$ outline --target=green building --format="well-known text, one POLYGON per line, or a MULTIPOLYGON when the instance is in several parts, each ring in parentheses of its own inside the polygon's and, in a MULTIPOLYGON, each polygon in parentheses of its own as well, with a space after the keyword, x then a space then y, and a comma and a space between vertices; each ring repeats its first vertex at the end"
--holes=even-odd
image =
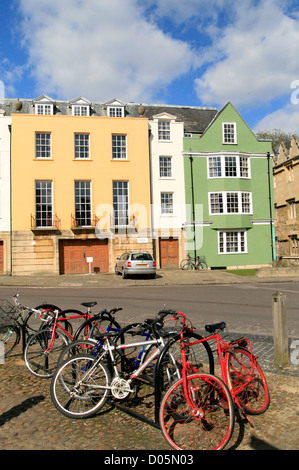
POLYGON ((270 141, 259 141, 230 102, 214 118, 202 135, 190 134, 184 136, 184 161, 187 216, 185 227, 185 233, 188 245, 187 249, 191 255, 204 255, 210 268, 242 267, 255 267, 269 264, 275 259, 274 226, 274 206, 272 172, 272 147, 270 141))

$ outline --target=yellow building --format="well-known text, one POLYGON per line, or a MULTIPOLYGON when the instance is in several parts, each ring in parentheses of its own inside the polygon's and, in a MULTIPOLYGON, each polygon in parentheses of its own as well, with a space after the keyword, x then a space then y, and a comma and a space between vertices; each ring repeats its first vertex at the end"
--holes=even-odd
POLYGON ((12 114, 11 140, 12 222, 12 274, 113 272, 116 257, 127 249, 146 249, 152 252, 152 246, 149 229, 151 225, 150 214, 150 175, 149 160, 148 119, 141 117, 114 117, 93 115, 31 114, 17 112, 12 114))

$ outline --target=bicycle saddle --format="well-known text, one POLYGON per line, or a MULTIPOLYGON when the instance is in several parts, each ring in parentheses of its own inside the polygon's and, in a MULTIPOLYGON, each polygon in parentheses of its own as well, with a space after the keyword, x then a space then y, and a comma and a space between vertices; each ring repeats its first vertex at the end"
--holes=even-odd
POLYGON ((92 307, 96 305, 98 303, 96 302, 84 302, 80 304, 86 307, 92 307))
POLYGON ((205 325, 205 330, 209 332, 209 333, 213 333, 217 330, 224 330, 226 327, 226 323, 224 322, 219 322, 221 323, 211 324, 205 325))

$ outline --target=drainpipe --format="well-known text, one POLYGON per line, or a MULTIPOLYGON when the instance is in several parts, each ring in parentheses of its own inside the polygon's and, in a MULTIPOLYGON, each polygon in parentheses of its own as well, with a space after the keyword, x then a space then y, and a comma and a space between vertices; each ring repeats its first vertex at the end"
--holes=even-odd
POLYGON ((11 148, 11 141, 12 137, 11 132, 12 128, 11 124, 8 124, 8 127, 10 135, 10 148, 9 153, 10 153, 9 157, 10 161, 10 170, 9 168, 10 174, 10 276, 12 276, 12 167, 11 148))
POLYGON ((276 260, 276 258, 273 233, 273 226, 272 217, 273 219, 272 206, 271 187, 271 182, 270 177, 271 179, 272 174, 270 171, 270 152, 267 152, 268 173, 268 182, 269 200, 269 204, 270 224, 270 234, 272 258, 272 262, 276 260))
POLYGON ((148 134, 148 142, 149 158, 149 162, 150 184, 150 234, 152 241, 153 252, 153 256, 157 263, 158 261, 156 257, 156 251, 157 253, 156 244, 155 230, 154 223, 154 218, 153 197, 153 184, 152 165, 151 142, 151 137, 152 135, 151 130, 149 127, 148 134))
POLYGON ((191 177, 191 186, 192 204, 192 221, 194 236, 194 257, 196 257, 196 240, 195 221, 195 213, 194 194, 193 173, 193 157, 191 156, 189 156, 190 163, 191 177))

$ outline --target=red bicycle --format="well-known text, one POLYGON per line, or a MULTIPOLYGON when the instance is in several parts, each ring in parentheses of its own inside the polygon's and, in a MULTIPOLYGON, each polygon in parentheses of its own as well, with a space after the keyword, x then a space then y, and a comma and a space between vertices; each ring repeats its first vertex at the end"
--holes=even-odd
POLYGON ((249 340, 245 338, 240 338, 228 343, 223 340, 217 331, 222 330, 227 326, 224 322, 210 325, 206 325, 205 329, 210 335, 200 340, 190 341, 190 336, 195 330, 187 325, 185 314, 179 312, 173 313, 182 319, 182 325, 180 333, 181 357, 181 378, 174 383, 165 394, 161 403, 159 415, 160 425, 164 436, 169 444, 176 450, 218 450, 223 449, 230 439, 233 432, 235 419, 235 408, 240 410, 250 424, 247 414, 262 414, 268 409, 270 401, 269 392, 265 377, 252 352, 252 346, 249 340), (194 359, 194 347, 198 344, 211 341, 215 339, 217 354, 219 359, 221 379, 210 373, 200 372, 194 359))
POLYGON ((50 310, 43 310, 40 315, 40 319, 45 322, 45 327, 35 334, 30 337, 25 349, 24 356, 25 363, 29 371, 34 375, 40 378, 50 378, 54 374, 62 350, 76 337, 76 331, 73 336, 73 330, 69 320, 83 319, 88 321, 84 322, 84 327, 82 331, 80 325, 77 331, 80 329, 80 339, 84 340, 90 337, 91 331, 101 333, 114 329, 119 330, 120 326, 111 314, 122 308, 115 308, 109 311, 104 310, 95 316, 91 317, 91 309, 98 302, 85 302, 81 304, 87 308, 87 312, 83 313, 77 310, 66 310, 58 316, 58 312, 50 310))

